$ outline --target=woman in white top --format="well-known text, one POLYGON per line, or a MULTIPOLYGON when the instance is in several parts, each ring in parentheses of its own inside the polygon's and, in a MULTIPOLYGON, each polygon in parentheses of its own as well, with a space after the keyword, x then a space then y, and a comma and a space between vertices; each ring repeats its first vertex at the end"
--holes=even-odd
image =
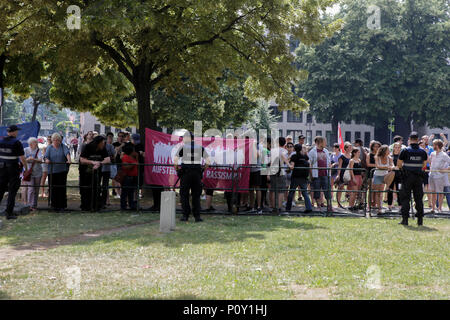
POLYGON ((381 193, 384 191, 385 185, 390 186, 395 176, 394 167, 393 159, 390 157, 389 146, 383 144, 378 150, 375 159, 375 164, 376 170, 374 171, 373 182, 374 199, 378 209, 378 214, 382 214, 382 197, 381 193))
POLYGON ((42 153, 39 149, 38 144, 38 140, 32 136, 28 141, 29 147, 25 148, 24 151, 26 160, 30 169, 33 164, 33 167, 31 177, 28 183, 27 192, 27 204, 30 208, 31 212, 37 209, 37 204, 39 192, 39 188, 41 180, 42 174, 42 153))
POLYGON ((442 193, 440 194, 435 194, 435 193, 431 195, 431 201, 432 209, 431 213, 434 213, 436 209, 436 199, 439 202, 437 211, 441 213, 442 209, 444 187, 449 184, 447 171, 450 165, 450 157, 444 152, 442 150, 444 144, 442 140, 438 139, 433 141, 433 147, 435 151, 431 153, 428 161, 431 163, 430 168, 429 183, 430 191, 435 192, 442 193))

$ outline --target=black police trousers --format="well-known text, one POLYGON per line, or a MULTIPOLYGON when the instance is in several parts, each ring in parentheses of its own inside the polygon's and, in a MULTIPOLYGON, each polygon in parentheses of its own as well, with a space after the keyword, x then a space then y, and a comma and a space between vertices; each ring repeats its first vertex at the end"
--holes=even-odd
POLYGON ((413 173, 409 172, 403 177, 402 186, 399 194, 401 198, 401 206, 402 204, 401 213, 403 218, 406 219, 409 217, 410 206, 411 194, 411 190, 413 193, 415 203, 415 207, 417 212, 417 217, 423 217, 424 212, 423 199, 423 178, 422 173, 413 173))
POLYGON ((202 173, 201 169, 187 169, 183 168, 183 174, 180 179, 180 193, 182 206, 183 216, 188 217, 191 211, 189 196, 191 190, 192 196, 192 206, 193 208, 192 213, 195 218, 200 218, 200 198, 202 190, 201 180, 202 178, 202 173))
POLYGON ((0 203, 2 200, 5 192, 8 191, 8 196, 6 210, 6 215, 12 215, 14 210, 16 194, 20 187, 20 173, 18 165, 8 166, 4 163, 0 163, 1 166, 0 171, 0 203))

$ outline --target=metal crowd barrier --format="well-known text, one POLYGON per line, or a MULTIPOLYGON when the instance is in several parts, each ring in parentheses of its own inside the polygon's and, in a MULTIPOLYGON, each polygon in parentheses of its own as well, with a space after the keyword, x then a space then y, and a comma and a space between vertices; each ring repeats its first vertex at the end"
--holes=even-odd
MULTIPOLYGON (((358 216, 366 216, 370 217, 372 194, 379 192, 385 193, 390 191, 386 189, 381 191, 372 190, 372 180, 367 173, 368 171, 364 168, 341 168, 301 167, 296 167, 293 169, 308 169, 327 170, 328 188, 327 190, 308 188, 307 192, 311 194, 311 200, 315 191, 326 192, 331 196, 327 200, 327 207, 332 207, 333 193, 356 193, 360 194, 360 201, 362 201, 363 210, 363 214, 353 212, 352 214, 358 216), (341 190, 337 189, 333 190, 331 183, 331 171, 336 171, 339 177, 340 171, 353 170, 361 171, 364 175, 362 189, 358 190, 341 190), (367 183, 367 187, 363 186, 367 183)), ((255 167, 251 165, 211 165, 210 168, 227 168, 231 170, 231 175, 232 179, 231 188, 208 188, 209 190, 218 191, 232 192, 232 203, 234 207, 237 193, 245 193, 245 191, 267 191, 271 192, 272 188, 239 188, 238 177, 239 170, 255 167)), ((136 211, 146 211, 141 208, 140 199, 140 194, 141 190, 152 189, 173 190, 181 188, 172 185, 162 186, 157 186, 141 184, 141 172, 147 166, 156 166, 173 167, 173 164, 147 163, 138 163, 137 185, 129 188, 136 188, 136 203, 137 201, 136 211)), ((50 191, 55 187, 76 188, 80 189, 85 188, 91 188, 92 192, 91 197, 91 210, 94 211, 94 199, 100 195, 94 195, 94 189, 98 189, 102 193, 106 188, 107 192, 118 187, 109 184, 105 187, 101 185, 101 175, 97 177, 99 181, 98 188, 94 188, 95 176, 91 174, 91 185, 53 185, 49 178, 49 184, 39 185, 39 189, 49 187, 48 203, 49 207, 51 198, 50 191)), ((274 209, 280 209, 277 193, 275 193, 275 197, 274 209)), ((62 164, 67 164, 66 162, 62 163, 53 162, 47 166, 49 174, 53 165, 62 164)), ((449 194, 450 192, 424 192, 424 194, 449 194)), ((289 186, 284 188, 277 188, 277 190, 282 192, 291 190, 289 186)), ((80 165, 80 162, 71 162, 70 165, 80 165)), ((21 184, 21 187, 34 187, 27 184, 21 184)), ((103 165, 113 165, 120 166, 120 164, 111 163, 103 165)), ((376 168, 372 168, 368 173, 372 173, 376 168)), ((392 190, 392 192, 398 194, 398 190, 392 190)), ((339 214, 343 212, 333 212, 333 214, 339 214)), ((413 213, 413 207, 411 204, 411 213, 413 213)), ((101 172, 101 166, 97 172, 101 172)), ((444 196, 443 202, 447 201, 444 196)), ((282 169, 287 169, 287 167, 282 167, 282 169)), ((310 186, 313 181, 309 181, 310 186)), ((122 189, 127 187, 120 186, 122 189)), ((258 166, 262 169, 265 167, 258 166)))

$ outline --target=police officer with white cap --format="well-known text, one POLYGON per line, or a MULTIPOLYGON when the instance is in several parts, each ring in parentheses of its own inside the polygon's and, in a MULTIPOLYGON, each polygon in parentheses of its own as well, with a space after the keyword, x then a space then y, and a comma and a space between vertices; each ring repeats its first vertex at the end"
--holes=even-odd
POLYGON ((27 170, 27 163, 24 154, 24 149, 22 143, 17 138, 18 130, 21 130, 16 125, 12 125, 7 128, 7 136, 0 138, 0 203, 2 200, 5 192, 8 191, 8 196, 6 210, 6 215, 7 219, 15 219, 18 217, 14 214, 15 198, 20 185, 20 173, 19 158, 25 170, 27 170))
POLYGON ((423 177, 424 173, 422 169, 426 167, 428 157, 426 151, 420 148, 418 142, 419 138, 417 132, 411 132, 409 139, 409 147, 401 151, 397 163, 398 168, 403 169, 402 185, 399 193, 402 207, 401 209, 402 217, 401 225, 408 225, 408 220, 410 207, 411 191, 413 192, 414 199, 416 206, 418 220, 418 224, 420 227, 423 223, 424 208, 423 207, 423 177))

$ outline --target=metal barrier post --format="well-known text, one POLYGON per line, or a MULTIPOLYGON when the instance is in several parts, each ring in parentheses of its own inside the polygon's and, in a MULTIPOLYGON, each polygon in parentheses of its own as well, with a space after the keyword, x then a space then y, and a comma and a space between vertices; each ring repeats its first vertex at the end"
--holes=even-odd
POLYGON ((236 211, 235 208, 236 195, 235 190, 235 168, 233 164, 232 169, 232 191, 231 189, 232 194, 231 201, 232 213, 235 214, 237 213, 238 207, 237 205, 236 207, 236 211))
MULTIPOLYGON (((48 173, 47 171, 48 183, 49 188, 48 191, 48 207, 52 208, 51 207, 51 195, 52 189, 53 177, 51 177, 51 173, 53 172, 53 165, 54 164, 50 163, 50 173, 47 167, 48 173)), ((45 181, 44 184, 45 186, 45 181)))
POLYGON ((140 209, 140 175, 141 165, 142 164, 138 163, 138 168, 137 185, 137 193, 136 208, 137 213, 140 209))
POLYGON ((331 168, 327 168, 327 173, 328 185, 328 189, 327 191, 329 196, 327 200, 327 214, 330 207, 332 210, 332 194, 331 177, 331 168))
POLYGON ((94 181, 95 175, 95 171, 93 168, 92 172, 91 187, 91 212, 94 212, 95 211, 94 204, 94 181))

